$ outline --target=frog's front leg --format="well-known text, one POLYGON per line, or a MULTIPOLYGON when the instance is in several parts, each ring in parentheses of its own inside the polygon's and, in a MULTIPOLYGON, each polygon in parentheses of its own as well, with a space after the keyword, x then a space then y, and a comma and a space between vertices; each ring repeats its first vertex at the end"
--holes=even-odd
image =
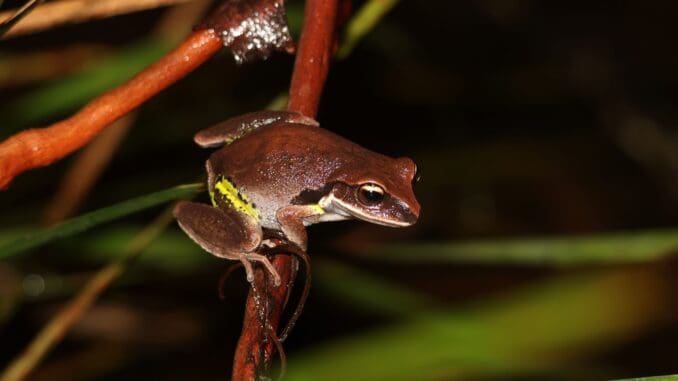
POLYGON ((258 111, 237 116, 200 131, 194 137, 194 141, 199 145, 206 148, 220 146, 225 144, 229 144, 243 136, 259 128, 279 122, 305 124, 314 126, 318 126, 318 122, 313 119, 294 112, 282 111, 258 111))
POLYGON ((259 262, 266 268, 273 278, 276 287, 280 284, 280 276, 270 262, 267 257, 256 252, 262 240, 262 229, 258 222, 253 218, 245 214, 232 209, 224 210, 200 203, 182 201, 177 204, 173 211, 174 215, 182 229, 186 232, 188 236, 206 251, 218 257, 234 260, 240 260, 246 269, 247 279, 250 283, 254 281, 254 273, 251 262, 259 262))
POLYGON ((289 241, 300 247, 303 251, 307 251, 307 234, 304 222, 308 218, 324 214, 326 212, 317 204, 315 205, 293 205, 282 208, 277 211, 276 217, 281 227, 281 229, 289 241))

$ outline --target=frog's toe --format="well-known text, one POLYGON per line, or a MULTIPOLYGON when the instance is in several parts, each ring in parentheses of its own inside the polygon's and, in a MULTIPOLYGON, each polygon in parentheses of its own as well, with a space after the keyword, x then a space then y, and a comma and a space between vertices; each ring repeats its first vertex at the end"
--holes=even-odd
MULTIPOLYGON (((263 265, 273 278, 273 282, 276 287, 280 286, 281 282, 281 278, 277 271, 267 257, 261 254, 253 253, 244 254, 247 262, 252 261, 261 263, 263 265)), ((248 281, 249 279, 249 272, 248 274, 248 281)), ((245 267, 247 268, 247 264, 245 267)))
POLYGON ((253 283, 254 281, 254 273, 252 265, 246 254, 241 254, 240 256, 240 260, 243 265, 245 269, 246 274, 246 278, 249 283, 253 283))

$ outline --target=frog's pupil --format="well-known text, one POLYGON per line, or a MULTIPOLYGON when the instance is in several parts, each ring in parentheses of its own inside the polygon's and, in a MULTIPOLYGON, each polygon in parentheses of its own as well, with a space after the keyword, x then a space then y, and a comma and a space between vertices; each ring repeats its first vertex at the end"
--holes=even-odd
POLYGON ((373 202, 377 202, 381 200, 383 195, 381 193, 374 191, 365 190, 363 193, 366 200, 373 202))
POLYGON ((382 188, 374 184, 364 184, 360 189, 359 194, 359 198, 362 203, 367 205, 376 204, 382 201, 384 197, 384 192, 382 188))

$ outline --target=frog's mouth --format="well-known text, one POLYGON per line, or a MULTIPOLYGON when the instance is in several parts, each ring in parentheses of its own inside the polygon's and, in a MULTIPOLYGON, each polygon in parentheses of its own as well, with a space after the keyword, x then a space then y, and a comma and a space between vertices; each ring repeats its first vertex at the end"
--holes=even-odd
POLYGON ((417 220, 417 216, 410 212, 408 208, 399 202, 395 202, 387 208, 366 208, 357 206, 343 201, 334 197, 335 196, 331 194, 324 197, 319 201, 319 205, 327 212, 342 216, 347 219, 357 219, 380 225, 392 227, 405 227, 413 225, 417 220))

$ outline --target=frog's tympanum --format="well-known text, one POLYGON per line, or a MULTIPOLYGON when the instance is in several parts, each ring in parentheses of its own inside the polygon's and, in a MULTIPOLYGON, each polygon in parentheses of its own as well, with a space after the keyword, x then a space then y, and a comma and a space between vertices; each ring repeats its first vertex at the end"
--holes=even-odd
POLYGON ((208 184, 212 205, 183 201, 176 206, 174 214, 181 228, 202 248, 213 255, 243 262, 250 283, 254 279, 252 262, 259 262, 269 271, 276 285, 280 284, 280 278, 266 256, 260 253, 262 247, 270 247, 281 241, 290 243, 305 251, 307 246, 306 226, 316 223, 354 218, 387 226, 402 227, 414 224, 419 216, 420 207, 413 192, 413 184, 418 178, 416 165, 408 158, 391 158, 368 150, 317 126, 316 121, 296 113, 263 111, 243 115, 226 121, 198 133, 194 140, 202 147, 222 147, 212 154, 206 164, 208 184))

